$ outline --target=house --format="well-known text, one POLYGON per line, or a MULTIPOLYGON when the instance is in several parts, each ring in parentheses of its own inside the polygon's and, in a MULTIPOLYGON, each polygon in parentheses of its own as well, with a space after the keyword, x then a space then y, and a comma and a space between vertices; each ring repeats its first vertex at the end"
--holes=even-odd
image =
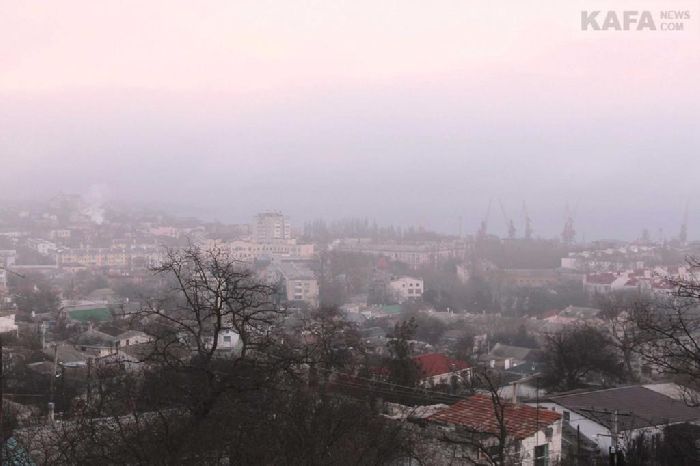
POLYGON ((513 366, 501 373, 501 385, 498 390, 499 395, 514 402, 518 400, 533 400, 543 396, 547 393, 539 380, 539 374, 543 371, 544 364, 536 362, 525 362, 521 364, 513 366))
POLYGON ((93 356, 100 357, 115 353, 118 350, 113 336, 107 334, 91 328, 74 338, 72 342, 78 350, 79 350, 93 356))
POLYGON ((691 407, 680 401, 640 385, 551 396, 539 404, 553 410, 562 415, 564 422, 596 445, 601 454, 609 453, 613 431, 617 428, 619 443, 636 438, 642 435, 652 436, 661 435, 665 427, 676 424, 700 422, 700 408, 691 407))
POLYGON ((113 316, 111 311, 107 305, 99 303, 80 303, 82 304, 70 305, 66 305, 61 309, 61 313, 66 316, 69 320, 82 323, 91 322, 103 322, 112 320, 113 316))
POLYGON ((544 320, 548 326, 549 329, 559 329, 566 326, 581 323, 588 323, 596 325, 601 325, 605 322, 598 317, 600 310, 595 308, 583 307, 569 305, 568 307, 553 315, 547 316, 544 320))
POLYGON ((94 359, 94 356, 91 355, 78 349, 72 344, 59 343, 43 349, 43 352, 46 357, 57 362, 57 364, 68 367, 81 367, 86 366, 89 359, 94 359))
POLYGON ((605 272, 601 273, 587 274, 584 278, 584 289, 589 295, 600 294, 605 294, 609 293, 615 289, 620 289, 627 283, 628 279, 626 275, 612 272, 605 272))
POLYGON ((471 367, 469 363, 451 358, 444 354, 440 353, 431 353, 414 357, 413 360, 416 364, 420 373, 420 384, 423 386, 433 386, 437 385, 450 384, 454 381, 459 382, 468 381, 471 377, 471 367))
POLYGON ((488 464, 482 449, 495 452, 501 427, 505 427, 507 438, 505 446, 506 455, 514 458, 516 463, 525 466, 555 464, 560 460, 562 440, 562 417, 560 413, 527 405, 501 401, 503 408, 503 421, 500 423, 496 414, 497 410, 490 395, 478 394, 457 402, 457 403, 428 417, 427 421, 438 426, 444 431, 444 435, 458 442, 462 440, 463 447, 457 456, 461 456, 466 461, 456 464, 488 464), (473 443, 478 441, 478 446, 473 443))
POLYGON ((391 278, 388 285, 389 293, 399 302, 403 302, 408 300, 422 298, 423 292, 423 280, 406 276, 391 278))
MULTIPOLYGON (((217 348, 223 350, 230 350, 235 349, 240 341, 240 336, 232 328, 226 328, 221 330, 218 334, 217 348)), ((210 341, 213 342, 213 337, 210 341)))
POLYGON ((539 350, 530 348, 507 345, 501 343, 497 343, 490 352, 479 357, 479 361, 491 368, 497 368, 506 370, 524 363, 535 361, 539 355, 539 350))
POLYGON ((113 337, 114 344, 117 348, 121 348, 132 345, 147 343, 152 341, 152 337, 148 335, 143 332, 134 330, 129 330, 113 337))
POLYGON ((18 333, 18 327, 15 321, 15 311, 0 311, 0 333, 4 333, 11 332, 18 333))

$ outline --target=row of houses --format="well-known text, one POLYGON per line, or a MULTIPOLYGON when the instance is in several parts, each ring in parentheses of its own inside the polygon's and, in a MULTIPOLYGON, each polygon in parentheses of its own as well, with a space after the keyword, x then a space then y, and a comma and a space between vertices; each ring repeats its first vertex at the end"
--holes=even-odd
MULTIPOLYGON (((435 464, 516 464, 524 466, 553 465, 565 460, 578 464, 605 465, 615 457, 618 464, 623 464, 624 457, 633 455, 642 441, 647 441, 650 448, 658 447, 674 428, 685 427, 691 434, 689 438, 700 438, 700 408, 689 406, 663 390, 665 386, 652 385, 648 386, 635 385, 601 390, 593 390, 552 395, 541 400, 524 403, 511 401, 486 393, 478 393, 451 403, 411 409, 389 406, 388 417, 414 423, 417 445, 430 452, 435 464)), ((697 457, 697 452, 677 452, 684 457, 697 457)), ((692 441, 685 447, 693 449, 692 441)))

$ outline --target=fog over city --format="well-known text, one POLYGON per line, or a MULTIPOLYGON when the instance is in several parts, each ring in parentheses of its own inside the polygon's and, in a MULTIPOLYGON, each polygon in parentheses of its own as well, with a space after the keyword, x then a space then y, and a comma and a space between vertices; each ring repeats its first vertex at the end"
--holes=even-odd
MULTIPOLYGON (((476 231, 491 201, 500 200, 521 231, 525 201, 538 236, 559 236, 568 206, 574 211, 579 239, 636 239, 646 227, 657 237, 677 235, 687 202, 690 237, 700 230, 700 207, 690 175, 700 169, 699 99, 696 86, 700 76, 700 38, 697 21, 680 34, 583 33, 578 25, 582 2, 545 2, 541 8, 481 2, 442 1, 430 6, 423 2, 208 2, 207 8, 181 2, 127 2, 116 6, 80 1, 67 4, 7 1, 1 6, 0 83, 0 196, 4 199, 48 199, 58 193, 100 191, 105 199, 149 204, 206 219, 243 223, 260 210, 280 209, 298 223, 320 218, 366 217, 382 224, 415 225, 447 233, 467 232, 476 231)), ((507 227, 494 208, 489 229, 502 235, 507 227)))
POLYGON ((700 466, 700 202, 696 180, 700 167, 700 5, 697 0, 37 0, 0 0, 0 466, 147 465, 261 466, 700 466))

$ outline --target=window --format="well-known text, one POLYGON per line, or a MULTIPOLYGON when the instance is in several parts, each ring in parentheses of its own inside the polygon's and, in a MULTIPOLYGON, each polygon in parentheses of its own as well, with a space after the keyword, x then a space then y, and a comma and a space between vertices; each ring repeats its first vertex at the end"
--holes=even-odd
POLYGON ((232 337, 230 336, 224 336, 223 339, 224 343, 231 343, 232 337))
POLYGON ((549 466, 548 444, 543 444, 545 445, 540 445, 535 447, 535 461, 534 466, 549 466))
POLYGON ((568 411, 563 411, 563 419, 568 422, 569 420, 570 422, 570 412, 568 411))

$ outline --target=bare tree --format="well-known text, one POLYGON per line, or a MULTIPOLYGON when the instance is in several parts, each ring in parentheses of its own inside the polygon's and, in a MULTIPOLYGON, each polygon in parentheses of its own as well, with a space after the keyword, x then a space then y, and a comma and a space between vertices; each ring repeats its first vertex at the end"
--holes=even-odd
MULTIPOLYGON (((699 388, 700 372, 700 284, 694 278, 670 280, 676 286, 676 290, 672 295, 652 301, 640 303, 636 306, 632 315, 633 321, 640 331, 642 343, 637 350, 646 363, 658 372, 675 377, 684 386, 688 388, 686 400, 689 404, 696 405, 700 403, 696 393, 699 388)), ((697 259, 690 259, 688 264, 694 273, 700 265, 697 259)))
POLYGON ((334 330, 348 328, 337 315, 302 319, 304 330, 312 332, 300 335, 298 328, 283 319, 289 315, 275 304, 275 289, 257 280, 256 275, 218 250, 206 251, 193 247, 171 252, 155 272, 168 278, 169 288, 136 317, 153 338, 139 358, 144 369, 135 375, 97 369, 87 388, 87 394, 62 421, 18 430, 17 436, 41 464, 386 464, 409 452, 402 428, 374 415, 363 400, 353 400, 309 386, 305 375, 311 362, 330 368, 347 363, 336 350, 352 340, 348 329, 346 340, 334 330))
POLYGON ((618 359, 615 349, 607 335, 594 327, 584 325, 565 329, 561 331, 547 336, 544 351, 544 358, 545 366, 543 374, 545 384, 553 388, 566 390, 575 389, 583 384, 587 376, 597 374, 603 377, 616 377, 619 372, 618 359))
POLYGON ((629 381, 634 381, 638 379, 638 375, 634 367, 634 362, 637 357, 643 338, 639 328, 633 317, 635 308, 642 305, 648 300, 636 293, 632 294, 626 293, 613 293, 608 295, 601 295, 597 297, 601 315, 606 321, 609 327, 610 343, 617 349, 622 361, 624 370, 624 378, 629 381))

